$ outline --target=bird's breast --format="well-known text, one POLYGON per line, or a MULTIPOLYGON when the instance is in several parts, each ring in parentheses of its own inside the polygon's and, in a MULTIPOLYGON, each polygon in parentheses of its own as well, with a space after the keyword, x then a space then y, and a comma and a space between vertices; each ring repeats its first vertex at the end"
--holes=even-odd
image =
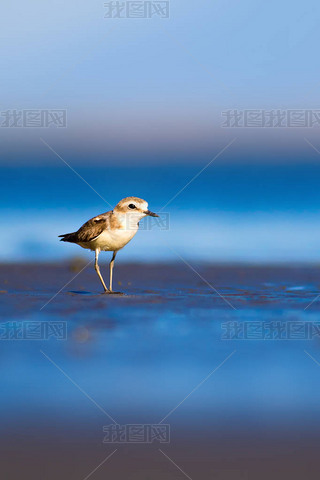
POLYGON ((106 230, 101 233, 92 243, 94 248, 100 248, 100 250, 114 251, 123 248, 133 237, 136 234, 138 227, 136 228, 124 229, 106 230))

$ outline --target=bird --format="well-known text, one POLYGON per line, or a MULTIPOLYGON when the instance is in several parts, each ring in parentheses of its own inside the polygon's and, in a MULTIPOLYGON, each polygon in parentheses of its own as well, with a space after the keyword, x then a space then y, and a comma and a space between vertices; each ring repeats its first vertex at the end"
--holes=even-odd
POLYGON ((60 241, 74 243, 86 249, 95 250, 95 270, 102 284, 105 293, 111 294, 120 293, 112 291, 113 271, 114 263, 117 252, 125 246, 134 237, 138 230, 139 226, 139 221, 146 216, 159 217, 156 213, 151 212, 148 208, 148 203, 144 200, 140 198, 131 196, 123 199, 112 210, 92 218, 82 225, 76 232, 59 235, 60 241), (101 274, 98 262, 99 255, 101 251, 112 251, 113 253, 109 266, 109 287, 108 289, 101 274))

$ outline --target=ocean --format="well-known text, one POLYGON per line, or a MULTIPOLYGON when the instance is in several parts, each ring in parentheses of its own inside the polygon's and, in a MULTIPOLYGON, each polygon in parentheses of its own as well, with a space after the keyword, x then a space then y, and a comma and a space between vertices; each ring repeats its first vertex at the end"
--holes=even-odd
POLYGON ((267 165, 263 164, 236 164, 220 165, 217 160, 191 182, 201 169, 199 165, 170 165, 160 166, 146 165, 117 167, 113 166, 78 166, 74 168, 81 178, 64 164, 58 166, 2 167, 0 171, 1 199, 0 213, 3 225, 1 240, 0 261, 54 261, 74 257, 87 257, 91 254, 77 246, 61 244, 57 238, 59 234, 77 230, 86 220, 98 214, 109 210, 122 198, 133 195, 146 199, 151 210, 161 212, 160 220, 145 219, 141 223, 141 230, 135 238, 121 253, 118 260, 152 262, 177 260, 177 255, 205 262, 245 262, 249 263, 308 262, 315 263, 319 262, 320 226, 320 190, 318 184, 320 164, 267 165))

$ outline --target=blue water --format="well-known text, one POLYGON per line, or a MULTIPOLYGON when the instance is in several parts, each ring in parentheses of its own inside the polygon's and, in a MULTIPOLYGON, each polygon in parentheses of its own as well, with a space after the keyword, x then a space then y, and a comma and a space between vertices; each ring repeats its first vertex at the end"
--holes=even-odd
POLYGON ((26 265, 0 266, 1 298, 3 321, 35 325, 39 322, 66 322, 67 339, 0 339, 2 427, 0 440, 4 478, 83 479, 116 449, 115 458, 102 465, 94 475, 97 479, 172 480, 185 477, 159 450, 163 451, 193 479, 248 480, 317 479, 308 474, 311 463, 318 473, 319 422, 320 404, 319 332, 313 337, 305 335, 304 324, 319 326, 319 276, 317 268, 194 266, 208 284, 186 265, 117 265, 114 281, 127 294, 123 296, 101 294, 101 286, 92 265, 76 276, 66 264, 58 266, 26 265), (104 444, 103 427, 112 424, 110 417, 120 424, 156 424, 162 421, 170 427, 170 444, 104 444), (299 337, 287 335, 282 339, 266 337, 255 339, 226 339, 226 322, 239 325, 295 322, 299 327, 299 337))
POLYGON ((1 168, 0 213, 4 227, 1 236, 0 260, 54 260, 74 256, 89 256, 87 252, 74 245, 63 245, 57 241, 57 235, 76 230, 89 218, 110 209, 123 197, 133 195, 145 198, 149 203, 150 209, 163 212, 167 225, 144 225, 144 229, 121 253, 121 258, 146 261, 171 260, 177 256, 167 246, 186 258, 196 258, 206 261, 236 261, 261 262, 298 261, 317 262, 319 258, 320 230, 320 192, 318 185, 320 164, 267 165, 239 164, 220 165, 217 160, 175 198, 169 202, 202 168, 198 165, 187 165, 101 167, 75 166, 76 171, 87 181, 91 188, 64 164, 58 167, 41 167, 1 168))

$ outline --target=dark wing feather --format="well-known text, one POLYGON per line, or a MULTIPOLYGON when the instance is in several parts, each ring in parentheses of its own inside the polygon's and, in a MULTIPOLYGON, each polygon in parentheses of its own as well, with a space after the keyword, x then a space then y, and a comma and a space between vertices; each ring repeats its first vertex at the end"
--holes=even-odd
POLYGON ((62 234, 64 235, 59 235, 59 238, 62 237, 60 241, 74 243, 76 242, 75 237, 76 239, 76 232, 72 232, 74 233, 62 234))
POLYGON ((98 216, 91 219, 84 224, 76 233, 77 238, 76 242, 83 243, 89 242, 93 240, 99 236, 107 227, 107 219, 103 216, 98 216))
POLYGON ((109 216, 107 211, 107 213, 100 215, 89 220, 84 224, 80 227, 78 231, 70 234, 61 235, 60 237, 64 237, 60 241, 65 241, 73 243, 86 243, 91 241, 98 237, 104 230, 108 228, 109 224, 109 216))

